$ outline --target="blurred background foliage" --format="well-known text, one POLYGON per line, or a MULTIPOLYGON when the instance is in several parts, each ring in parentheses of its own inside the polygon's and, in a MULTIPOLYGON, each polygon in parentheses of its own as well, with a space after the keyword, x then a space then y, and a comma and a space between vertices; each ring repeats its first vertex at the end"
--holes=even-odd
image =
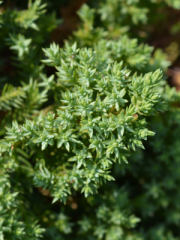
MULTIPOLYGON (((155 49, 161 49, 167 54, 167 58, 171 61, 171 67, 168 71, 168 75, 171 79, 170 84, 175 85, 180 89, 180 74, 179 70, 180 64, 180 4, 178 0, 150 0, 146 1, 140 0, 91 0, 92 1, 84 0, 78 0, 74 1, 70 0, 58 0, 50 1, 44 0, 41 2, 47 4, 47 13, 43 19, 41 16, 41 20, 46 22, 53 21, 49 25, 49 30, 50 34, 44 36, 46 31, 41 27, 41 31, 38 37, 42 37, 46 43, 54 41, 62 46, 64 41, 65 40, 72 36, 73 32, 77 30, 80 25, 81 20, 86 19, 85 25, 92 24, 92 27, 96 29, 93 34, 93 29, 84 31, 78 30, 75 35, 81 39, 81 43, 86 36, 91 45, 92 41, 96 41, 106 34, 108 39, 116 39, 125 34, 126 34, 131 38, 137 38, 139 43, 147 43, 155 49), (84 10, 84 16, 82 16, 81 11, 77 12, 85 2, 92 8, 93 16, 87 16, 84 10), (99 31, 99 27, 103 32, 99 31)), ((5 0, 1 9, 2 12, 4 8, 16 9, 21 10, 27 8, 27 1, 11 1, 5 0)), ((31 32, 30 35, 34 33, 31 32)), ((5 48, 1 45, 3 49, 5 48)))

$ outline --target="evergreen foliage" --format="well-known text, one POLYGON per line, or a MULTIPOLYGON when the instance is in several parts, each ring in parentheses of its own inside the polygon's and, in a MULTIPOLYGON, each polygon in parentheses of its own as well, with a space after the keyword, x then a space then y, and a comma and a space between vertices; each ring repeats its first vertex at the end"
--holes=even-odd
MULTIPOLYGON (((51 13, 46 13, 47 6, 39 0, 33 2, 29 1, 27 10, 2 8, 0 18, 1 28, 0 37, 1 41, 0 50, 2 57, 0 64, 0 84, 1 88, 0 103, 0 136, 0 239, 5 240, 71 239, 108 240, 178 240, 180 233, 179 194, 178 187, 180 180, 179 142, 180 116, 178 105, 180 101, 180 94, 167 85, 165 73, 169 63, 160 49, 153 52, 153 48, 145 44, 138 44, 138 40, 143 41, 137 33, 137 39, 130 39, 126 31, 139 24, 146 24, 148 17, 148 9, 165 5, 165 2, 153 1, 146 2, 138 0, 121 1, 113 0, 102 1, 97 11, 84 4, 78 13, 82 21, 80 27, 62 47, 55 43, 50 43, 50 33, 60 21, 51 13)), ((178 1, 165 1, 171 6, 179 8, 178 1)), ((99 2, 90 2, 94 6, 99 2)))
MULTIPOLYGON (((147 1, 141 0, 99 0, 95 1, 90 1, 90 5, 94 8, 89 9, 89 8, 86 4, 79 10, 78 14, 83 22, 84 26, 79 29, 75 34, 80 43, 85 44, 91 46, 92 41, 96 42, 104 37, 116 39, 120 36, 128 35, 131 38, 137 38, 138 36, 139 41, 143 42, 151 37, 153 27, 159 28, 158 24, 162 24, 167 21, 168 15, 166 10, 168 6, 180 9, 180 2, 171 0, 162 1, 156 0, 151 0, 147 1)), ((179 20, 177 24, 172 21, 170 31, 175 31, 179 30, 179 20)), ((168 31, 163 25, 163 30, 168 31)), ((161 29, 158 30, 161 32, 161 29)))

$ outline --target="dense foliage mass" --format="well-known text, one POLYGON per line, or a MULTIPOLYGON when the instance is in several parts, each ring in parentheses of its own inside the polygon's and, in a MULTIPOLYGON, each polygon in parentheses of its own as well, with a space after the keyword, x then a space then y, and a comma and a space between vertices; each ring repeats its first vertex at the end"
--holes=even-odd
POLYGON ((150 14, 155 9, 169 5, 175 8, 180 8, 179 1, 168 1, 119 0, 91 1, 89 6, 84 4, 78 12, 81 22, 78 28, 63 46, 50 42, 52 30, 61 22, 51 10, 56 10, 57 1, 46 1, 47 5, 38 0, 28 2, 28 8, 24 10, 24 2, 17 2, 18 6, 10 8, 6 2, 2 3, 0 19, 0 38, 1 42, 0 79, 1 92, 0 99, 0 232, 0 240, 34 240, 43 239, 62 240, 66 239, 113 240, 179 240, 180 209, 179 198, 180 171, 179 148, 180 113, 179 109, 180 95, 174 88, 170 88, 166 81, 166 71, 169 64, 164 53, 160 50, 153 51, 152 47, 142 43, 152 32, 148 31, 146 36, 142 34, 146 26, 156 21, 150 14), (135 29, 142 29, 136 33, 135 29))

